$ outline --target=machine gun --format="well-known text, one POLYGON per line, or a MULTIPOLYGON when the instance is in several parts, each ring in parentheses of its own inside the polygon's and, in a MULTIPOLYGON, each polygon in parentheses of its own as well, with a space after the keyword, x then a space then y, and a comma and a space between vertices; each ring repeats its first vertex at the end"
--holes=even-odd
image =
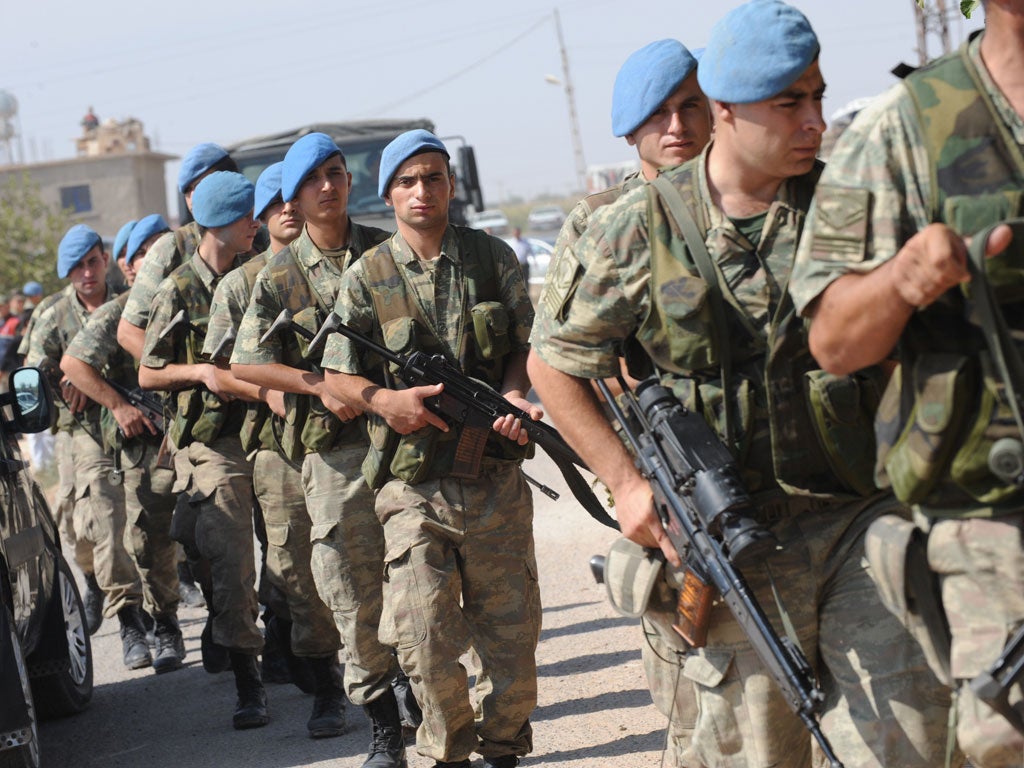
POLYGON ((128 403, 139 410, 153 425, 160 433, 164 433, 164 411, 163 402, 137 387, 130 389, 110 379, 103 380, 113 389, 128 403))
MULTIPOLYGON (((737 567, 756 562, 775 546, 774 537, 750 515, 754 506, 742 482, 739 469, 724 445, 701 416, 685 409, 668 389, 652 378, 641 383, 634 395, 623 378, 618 377, 630 415, 625 414, 607 384, 599 379, 598 386, 631 445, 639 471, 651 483, 656 511, 671 542, 685 564, 702 581, 706 579, 718 591, 787 702, 817 742, 832 768, 843 768, 814 716, 822 710, 825 699, 803 654, 793 639, 779 637, 737 567)), ((689 640, 687 629, 706 622, 706 614, 683 618, 676 630, 689 640)), ((686 573, 680 593, 680 604, 689 598, 686 573)), ((698 612, 710 610, 707 600, 697 600, 698 612)))
MULTIPOLYGON (((310 342, 309 353, 314 354, 321 348, 330 333, 340 333, 395 366, 398 378, 409 387, 443 384, 443 390, 438 396, 424 399, 425 406, 452 424, 461 425, 462 432, 456 454, 456 464, 461 464, 467 477, 477 477, 485 445, 496 419, 510 415, 519 420, 530 439, 547 452, 562 474, 574 496, 594 519, 610 527, 618 529, 618 525, 607 513, 576 467, 588 468, 554 428, 531 418, 529 414, 513 405, 497 391, 483 382, 468 376, 441 354, 429 355, 418 350, 404 356, 394 352, 346 325, 332 312, 310 342)), ((539 487, 538 481, 528 478, 531 483, 539 487)))

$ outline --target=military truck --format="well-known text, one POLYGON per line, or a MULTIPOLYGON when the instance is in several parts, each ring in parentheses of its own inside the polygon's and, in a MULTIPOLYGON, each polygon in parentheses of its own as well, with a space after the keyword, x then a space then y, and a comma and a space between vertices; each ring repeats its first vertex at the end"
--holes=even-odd
MULTIPOLYGON (((347 209, 353 220, 363 224, 394 230, 394 213, 377 194, 379 162, 382 149, 401 132, 421 128, 435 133, 434 123, 428 119, 390 120, 389 119, 310 124, 293 130, 255 137, 226 146, 242 173, 254 182, 267 166, 282 159, 293 142, 311 132, 322 132, 331 136, 342 151, 353 180, 347 209)), ((451 220, 455 223, 466 224, 471 213, 485 209, 473 148, 460 136, 441 137, 452 154, 452 163, 456 178, 456 196, 450 209, 451 220)), ((182 203, 181 211, 188 210, 182 203)))

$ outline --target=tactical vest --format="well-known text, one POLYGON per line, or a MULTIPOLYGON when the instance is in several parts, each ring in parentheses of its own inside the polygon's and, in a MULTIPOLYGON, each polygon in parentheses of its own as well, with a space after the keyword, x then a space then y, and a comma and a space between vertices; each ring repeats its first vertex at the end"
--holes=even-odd
MULTIPOLYGON (((367 441, 365 418, 359 418, 343 423, 325 407, 319 398, 285 392, 286 419, 275 416, 269 420, 282 455, 292 461, 301 461, 305 453, 317 453, 343 446, 367 441)), ((293 321, 315 334, 331 312, 334 297, 321 297, 299 263, 293 249, 289 247, 278 253, 267 265, 271 283, 276 287, 282 305, 293 311, 293 321)), ((282 363, 302 370, 319 371, 323 352, 313 358, 307 358, 308 341, 297 333, 287 333, 282 338, 282 363)))
MULTIPOLYGON (((725 440, 725 407, 735 427, 729 447, 740 466, 750 492, 769 492, 780 488, 788 494, 830 499, 874 494, 872 475, 874 452, 872 417, 881 387, 877 376, 839 377, 824 373, 810 355, 804 326, 784 285, 766 333, 756 328, 744 305, 730 295, 722 300, 728 328, 717 329, 706 284, 682 235, 674 227, 658 191, 648 184, 649 232, 671 231, 669 239, 651 237, 651 306, 635 337, 681 402, 704 416, 725 440), (715 339, 728 340, 732 371, 727 393, 721 379, 721 354, 715 339)), ((783 234, 792 236, 794 250, 821 168, 820 164, 806 175, 789 179, 789 205, 771 209, 767 215, 784 220, 771 235, 775 241, 783 234)), ((688 164, 670 177, 703 237, 710 227, 700 195, 697 164, 688 164)))
MULTIPOLYGON (((227 403, 200 385, 176 392, 176 410, 167 434, 179 450, 194 442, 210 444, 221 435, 237 434, 244 418, 245 404, 239 401, 227 403)), ((174 329, 176 348, 185 352, 183 361, 179 350, 179 361, 190 365, 212 362, 202 354, 208 324, 212 294, 203 283, 189 260, 169 275, 185 308, 188 325, 174 329)))
MULTIPOLYGON (((880 409, 877 422, 881 482, 889 482, 901 501, 922 505, 930 515, 996 515, 1002 507, 1019 508, 1024 493, 998 480, 988 469, 988 452, 995 440, 1018 433, 972 307, 970 282, 952 289, 928 307, 913 314, 901 338, 899 348, 900 367, 880 409)), ((994 223, 1024 214, 1024 155, 988 95, 968 54, 969 41, 956 53, 933 62, 908 77, 903 84, 912 99, 929 156, 932 220, 945 223, 967 237, 994 223)), ((1012 332, 1024 331, 1024 249, 1017 244, 987 261, 987 274, 1012 332)))
MULTIPOLYGON (((364 255, 362 263, 384 345, 396 353, 406 355, 414 351, 444 355, 467 375, 500 390, 505 371, 504 362, 511 349, 509 312, 500 302, 493 251, 486 234, 470 228, 452 225, 456 234, 463 272, 462 286, 460 349, 449 351, 439 338, 433 325, 423 313, 410 286, 398 271, 389 240, 364 255)), ((380 417, 370 416, 369 423, 371 449, 363 466, 364 476, 371 487, 380 488, 391 475, 412 485, 450 475, 462 429, 456 424, 446 433, 430 425, 406 435, 395 433, 380 417)), ((520 446, 492 431, 487 440, 484 456, 515 461, 532 455, 533 445, 520 446)), ((393 381, 394 371, 386 370, 385 379, 393 381)))
MULTIPOLYGON (((240 438, 243 451, 248 453, 259 448, 274 450, 280 450, 275 436, 271 418, 276 418, 266 403, 261 401, 247 404, 245 415, 240 430, 240 438)), ((251 297, 257 276, 266 264, 267 259, 258 255, 239 268, 241 274, 244 278, 246 296, 251 297)))

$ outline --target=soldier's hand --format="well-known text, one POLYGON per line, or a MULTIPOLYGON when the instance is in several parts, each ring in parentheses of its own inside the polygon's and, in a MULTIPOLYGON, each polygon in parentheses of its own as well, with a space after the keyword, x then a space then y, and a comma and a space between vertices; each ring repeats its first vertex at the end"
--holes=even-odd
MULTIPOLYGON (((521 421, 509 414, 495 420, 492 427, 498 433, 520 445, 527 445, 529 437, 526 431, 522 429, 521 421)), ((505 398, 513 405, 529 414, 532 419, 536 421, 543 417, 543 410, 521 397, 508 395, 505 398)))
POLYGON ((89 402, 89 398, 76 387, 67 378, 61 379, 61 396, 71 412, 75 414, 79 413, 84 410, 89 402))
MULTIPOLYGON (((992 257, 1002 252, 1011 244, 1013 237, 1013 229, 1009 226, 1004 224, 995 227, 989 235, 985 249, 986 257, 992 257)), ((970 247, 973 238, 966 238, 967 247, 970 247)))
POLYGON ((911 237, 893 259, 894 280, 897 292, 908 305, 919 308, 927 307, 949 289, 969 279, 967 264, 967 247, 964 242, 954 231, 944 224, 931 224, 911 237))
POLYGON ((661 550, 672 564, 677 567, 682 564, 679 556, 666 534, 655 509, 650 484, 637 473, 628 483, 615 489, 613 493, 615 514, 624 536, 643 546, 661 550))
POLYGON ((321 396, 321 401, 326 408, 343 422, 348 422, 359 416, 363 411, 352 406, 348 405, 328 392, 324 392, 321 396))
POLYGON ((437 384, 413 387, 402 390, 377 389, 372 396, 373 410, 386 420, 389 426, 400 434, 408 434, 428 425, 434 426, 446 433, 449 429, 445 420, 427 408, 423 401, 428 398, 439 396, 443 389, 443 384, 437 384))
POLYGON ((217 375, 217 368, 214 364, 201 363, 202 369, 202 383, 210 392, 225 402, 232 402, 236 397, 229 391, 225 389, 217 375))
POLYGON ((264 396, 263 398, 272 412, 281 418, 286 418, 287 412, 285 405, 285 400, 283 391, 266 388, 262 388, 261 392, 264 396))
POLYGON ((130 438, 137 436, 148 430, 151 434, 156 435, 157 430, 150 420, 139 410, 127 402, 123 403, 112 410, 112 414, 117 422, 124 436, 130 438))

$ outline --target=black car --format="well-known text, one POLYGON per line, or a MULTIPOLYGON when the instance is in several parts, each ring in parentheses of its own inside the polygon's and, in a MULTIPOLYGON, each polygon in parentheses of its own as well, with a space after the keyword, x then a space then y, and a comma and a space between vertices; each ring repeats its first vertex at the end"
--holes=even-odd
POLYGON ((54 412, 51 394, 42 376, 36 368, 21 368, 11 372, 9 391, 0 395, 0 768, 37 768, 41 764, 36 717, 59 717, 83 711, 92 697, 93 671, 90 639, 85 625, 83 605, 76 583, 62 552, 56 526, 44 497, 21 457, 17 435, 45 431, 52 422, 54 412))

